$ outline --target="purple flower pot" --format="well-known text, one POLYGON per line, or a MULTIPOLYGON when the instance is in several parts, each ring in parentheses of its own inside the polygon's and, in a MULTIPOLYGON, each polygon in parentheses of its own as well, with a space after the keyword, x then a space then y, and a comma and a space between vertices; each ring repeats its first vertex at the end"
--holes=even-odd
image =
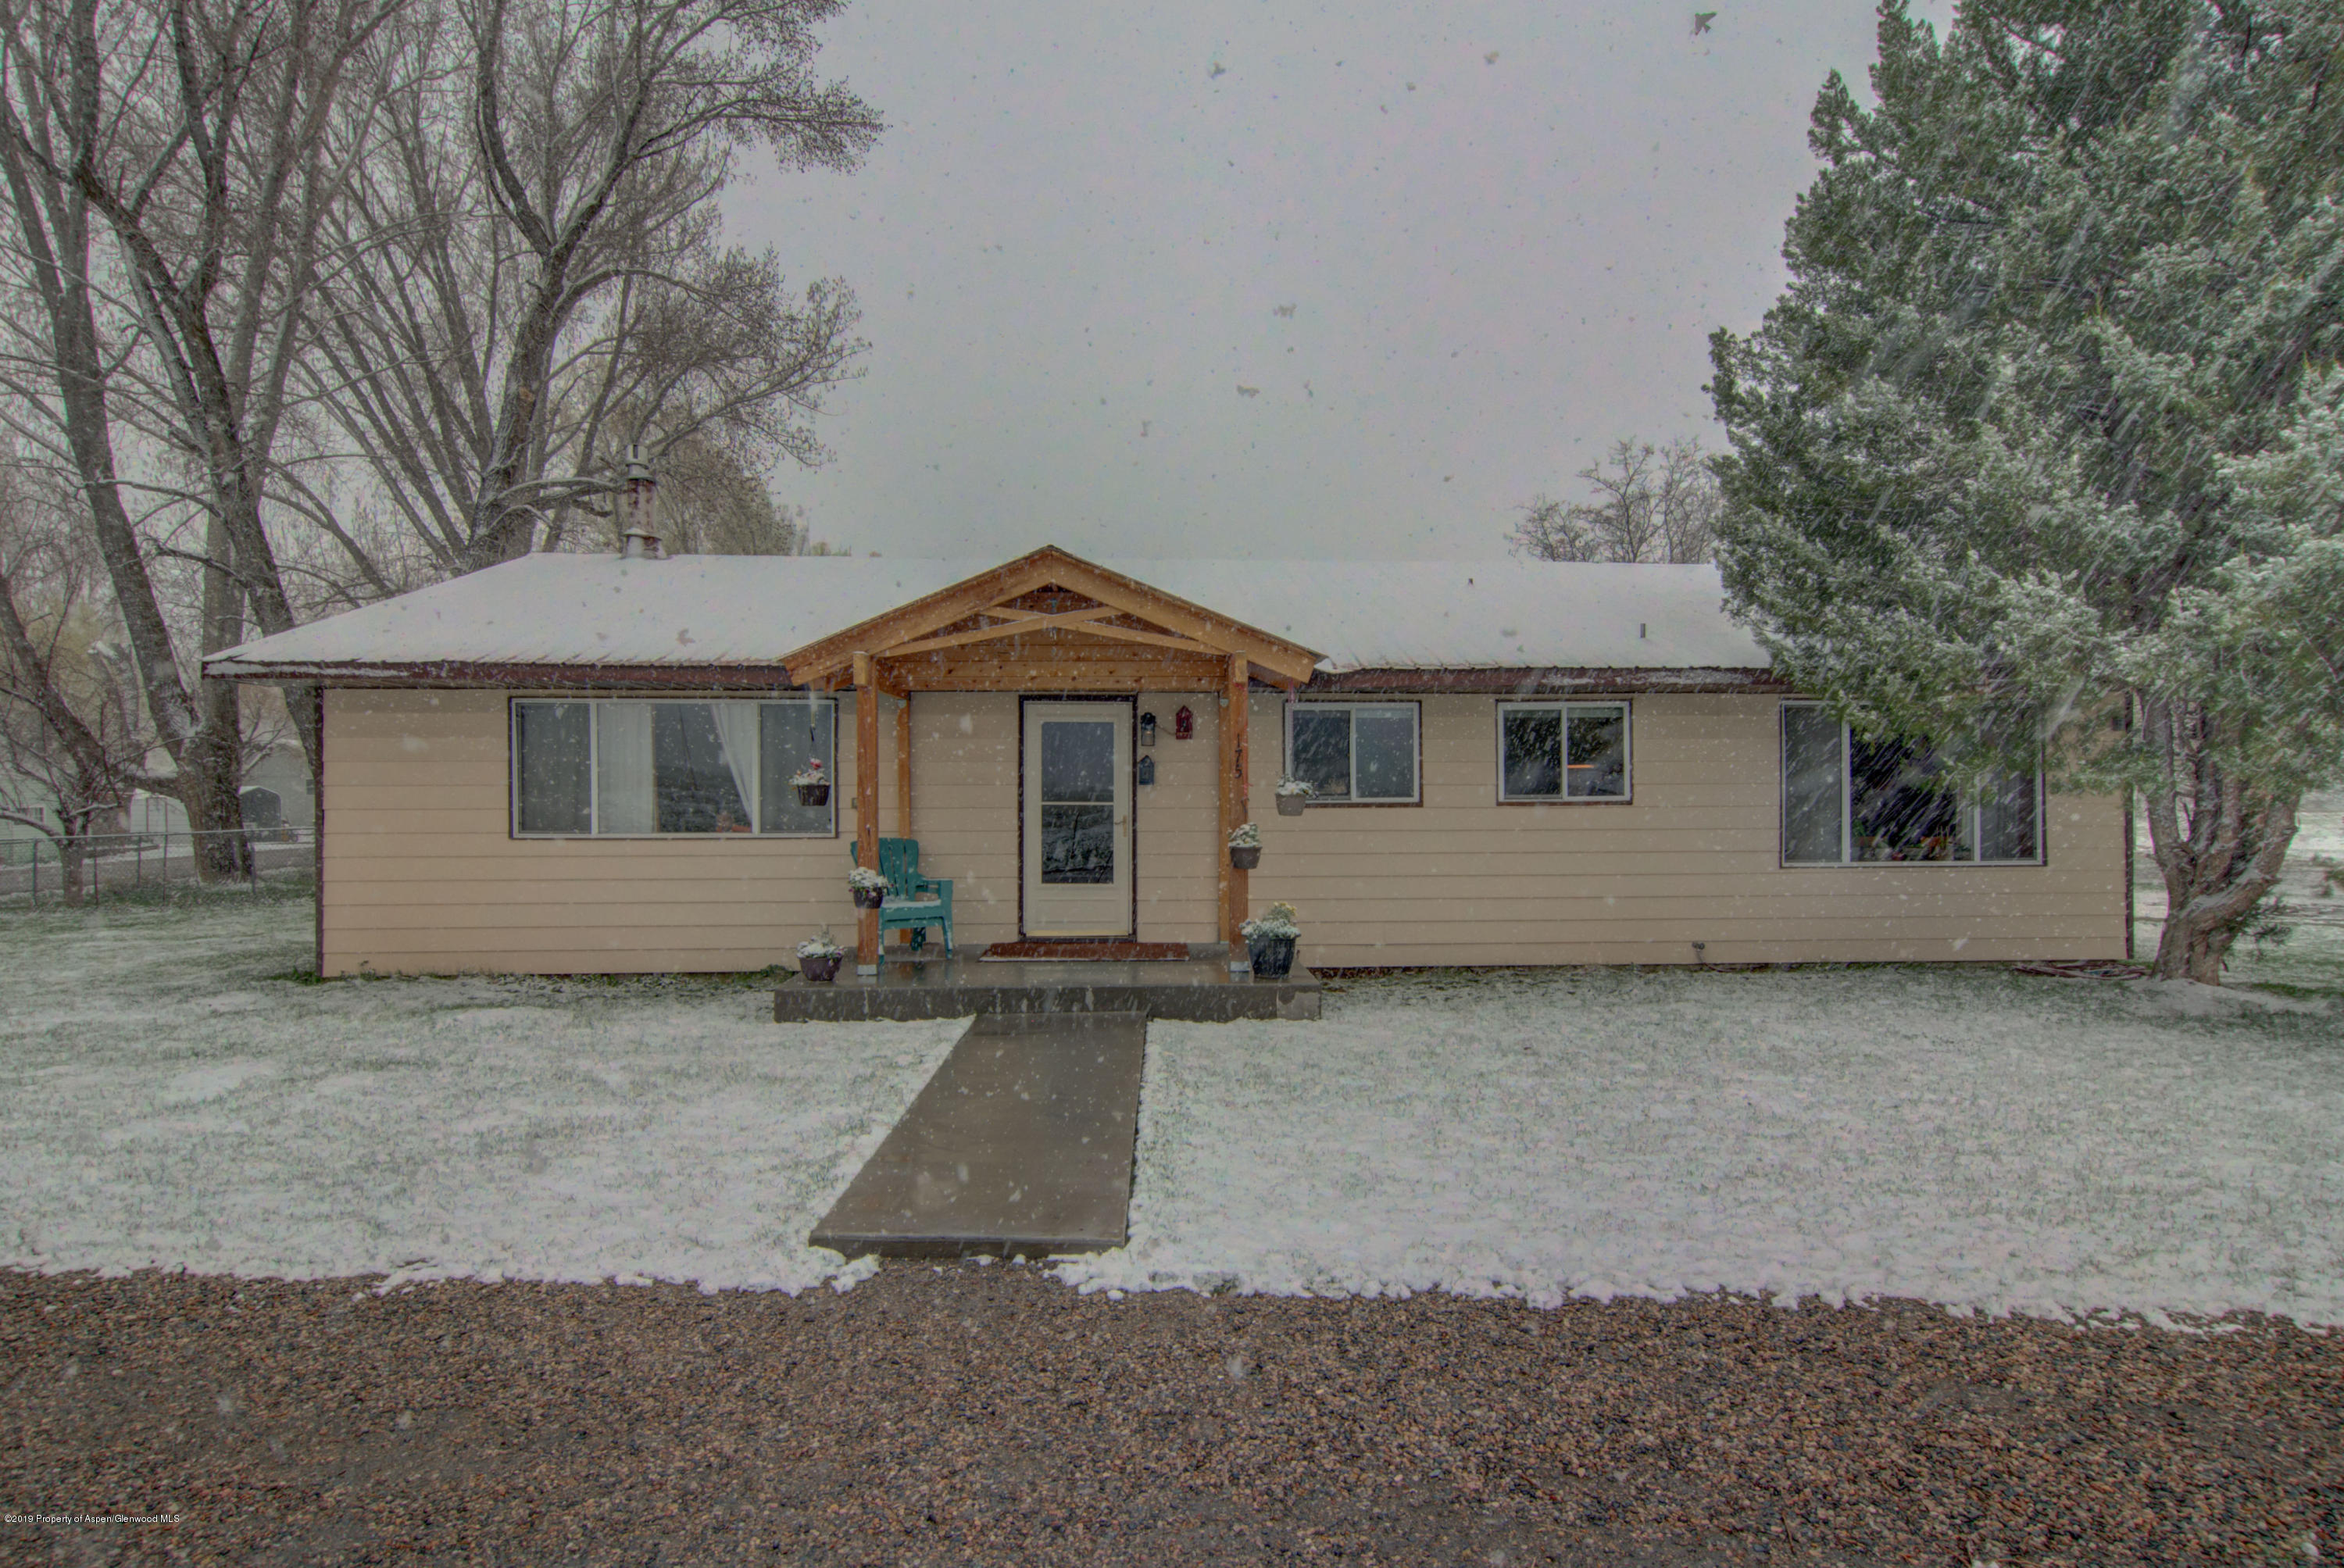
POLYGON ((844 954, 800 956, 799 963, 803 976, 808 982, 823 983, 834 981, 843 961, 844 954))
POLYGON ((1231 846, 1229 851, 1232 866, 1237 869, 1251 870, 1258 865, 1262 851, 1260 845, 1248 846, 1231 846))
POLYGON ((859 909, 876 909, 882 906, 885 894, 884 888, 851 888, 854 906, 859 909))
POLYGON ((794 785, 799 803, 804 806, 812 807, 825 805, 829 800, 831 786, 827 782, 817 784, 794 785))

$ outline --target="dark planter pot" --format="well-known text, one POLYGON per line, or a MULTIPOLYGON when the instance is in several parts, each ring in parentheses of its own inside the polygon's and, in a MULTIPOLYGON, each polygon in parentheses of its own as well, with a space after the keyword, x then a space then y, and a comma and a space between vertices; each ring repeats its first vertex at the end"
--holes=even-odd
POLYGON ((1249 870, 1258 866, 1262 850, 1260 845, 1248 846, 1231 846, 1229 850, 1231 865, 1236 869, 1249 870))
POLYGON ((1253 974, 1258 977, 1280 978, 1289 975, 1294 961, 1296 938, 1258 936, 1249 939, 1253 974))
POLYGON ((1286 816, 1300 816, 1307 809, 1308 796, 1281 794, 1276 797, 1278 814, 1286 816))
POLYGON ((810 784, 794 785, 799 804, 810 807, 826 805, 829 800, 831 785, 827 783, 810 784))
POLYGON ((885 894, 885 889, 851 888, 854 905, 857 909, 875 909, 882 906, 885 894))
POLYGON ((808 982, 823 983, 834 981, 843 962, 844 955, 833 954, 822 956, 801 956, 799 963, 803 976, 808 982))

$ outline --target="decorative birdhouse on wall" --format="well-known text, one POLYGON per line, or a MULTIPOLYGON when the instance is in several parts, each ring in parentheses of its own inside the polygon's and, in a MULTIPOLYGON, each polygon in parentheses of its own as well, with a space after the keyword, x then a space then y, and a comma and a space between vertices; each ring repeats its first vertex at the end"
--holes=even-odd
POLYGON ((1184 704, 1175 714, 1175 739, 1184 741, 1193 739, 1195 732, 1193 712, 1184 704))
POLYGON ((1151 756, 1143 756, 1135 764, 1135 780, 1138 786, 1152 786, 1156 781, 1156 760, 1151 756))

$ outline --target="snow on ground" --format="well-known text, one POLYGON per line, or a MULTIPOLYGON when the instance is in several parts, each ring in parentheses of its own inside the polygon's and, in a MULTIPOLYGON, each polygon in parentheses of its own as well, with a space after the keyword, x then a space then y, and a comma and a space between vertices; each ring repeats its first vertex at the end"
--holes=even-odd
POLYGON ((309 904, 264 894, 177 906, 0 917, 0 1265, 38 1270, 164 1268, 267 1276, 650 1278, 793 1290, 867 1274, 803 1239, 933 1070, 963 1025, 775 1026, 769 988, 717 981, 608 983, 488 979, 293 982, 309 955, 309 904))
POLYGON ((1720 1290, 1834 1301, 1902 1295, 1991 1313, 2207 1315, 2252 1308, 2318 1324, 2344 1322, 2344 1016, 2327 999, 2252 998, 2205 987, 2027 977, 1996 970, 1886 968, 1740 974, 1581 970, 1351 982, 1329 998, 1322 1022, 1151 1027, 1129 1246, 1058 1268, 1086 1289, 1181 1287, 1279 1293, 1448 1291, 1555 1300, 1720 1290))
MULTIPOLYGON (((1883 968, 1738 974, 1591 970, 1387 978, 1344 985, 1318 1023, 1151 1027, 1129 1247, 1059 1268, 1084 1286, 1380 1294, 1430 1289, 1535 1300, 1727 1290, 1843 1300, 1896 1294, 1979 1310, 2203 1316, 2260 1309, 2311 1324, 2344 1323, 2344 962, 2309 962, 2299 934, 2287 994, 2021 976, 1998 968, 1883 968)), ((0 916, 0 1265, 46 1270, 159 1266, 246 1274, 642 1278, 795 1289, 864 1273, 802 1239, 939 1062, 962 1025, 774 1026, 763 986, 717 980, 610 983, 484 979, 299 983, 309 938, 308 904, 265 893, 171 906, 0 916)))

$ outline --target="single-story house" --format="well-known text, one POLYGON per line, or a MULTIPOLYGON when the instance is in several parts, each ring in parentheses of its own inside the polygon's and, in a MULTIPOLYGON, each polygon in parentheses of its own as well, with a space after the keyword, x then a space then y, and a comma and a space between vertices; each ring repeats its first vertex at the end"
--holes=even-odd
POLYGON ((1934 785, 1926 747, 1867 743, 1774 676, 1763 650, 1726 615, 1713 567, 1498 561, 1086 561, 1050 547, 989 568, 926 559, 533 555, 214 655, 212 674, 321 687, 324 744, 318 937, 320 973, 747 971, 783 962, 819 926, 874 954, 878 936, 850 904, 848 839, 916 838, 924 873, 955 883, 955 949, 1043 936, 1213 944, 1273 899, 1298 907, 1304 963, 1324 966, 2113 958, 2127 950, 2128 838, 2120 799, 2048 794, 2030 776, 1962 800, 1934 785), (1259 868, 1233 869, 1226 840, 1244 822, 1260 825, 1259 868), (1282 775, 1316 787, 1306 812, 1281 815, 1274 792, 1282 775), (817 762, 834 787, 811 805, 789 782, 817 762))

